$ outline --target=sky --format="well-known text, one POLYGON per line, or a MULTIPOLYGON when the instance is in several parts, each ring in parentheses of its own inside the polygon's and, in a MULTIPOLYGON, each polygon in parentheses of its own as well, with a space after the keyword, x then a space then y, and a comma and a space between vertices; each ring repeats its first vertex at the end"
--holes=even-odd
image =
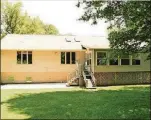
MULTIPOLYGON (((31 16, 39 16, 40 18, 44 23, 51 24, 55 25, 58 29, 60 34, 65 34, 70 33, 74 35, 78 35, 95 36, 107 36, 107 26, 102 19, 102 22, 100 19, 99 24, 95 25, 91 25, 91 23, 89 22, 78 21, 77 19, 82 15, 83 11, 84 10, 80 8, 80 9, 75 6, 76 5, 78 1, 74 0, 55 0, 42 0, 20 0, 23 4, 23 11, 27 11, 27 13, 31 16)), ((16 0, 9 0, 12 2, 16 2, 16 0)))

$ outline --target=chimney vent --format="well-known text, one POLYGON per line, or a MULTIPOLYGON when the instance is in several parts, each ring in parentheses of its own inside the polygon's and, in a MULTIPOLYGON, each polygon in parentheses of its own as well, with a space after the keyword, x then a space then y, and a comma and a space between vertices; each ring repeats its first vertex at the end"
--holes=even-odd
POLYGON ((71 40, 70 40, 66 38, 65 37, 66 42, 71 42, 71 40))
POLYGON ((80 42, 80 40, 78 40, 75 38, 74 37, 75 42, 80 42))

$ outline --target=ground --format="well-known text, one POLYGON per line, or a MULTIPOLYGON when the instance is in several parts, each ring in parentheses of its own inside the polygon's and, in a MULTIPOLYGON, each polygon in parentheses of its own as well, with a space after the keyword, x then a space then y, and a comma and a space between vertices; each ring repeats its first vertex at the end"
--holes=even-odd
POLYGON ((116 86, 104 87, 100 87, 94 90, 89 90, 82 88, 61 88, 33 89, 1 89, 1 119, 39 119, 96 119, 124 119, 122 118, 131 119, 149 119, 150 107, 149 101, 150 93, 150 85, 137 85, 135 86, 116 86))

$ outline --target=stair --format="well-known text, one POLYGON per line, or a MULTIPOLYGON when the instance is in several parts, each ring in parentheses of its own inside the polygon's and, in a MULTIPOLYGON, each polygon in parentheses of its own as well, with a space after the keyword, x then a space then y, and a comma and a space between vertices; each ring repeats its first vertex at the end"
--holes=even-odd
POLYGON ((95 89, 96 88, 93 80, 92 79, 92 78, 88 70, 84 69, 83 74, 84 79, 86 87, 86 88, 91 89, 95 89))
POLYGON ((79 77, 73 77, 71 80, 70 79, 66 85, 67 86, 77 86, 79 83, 79 77))

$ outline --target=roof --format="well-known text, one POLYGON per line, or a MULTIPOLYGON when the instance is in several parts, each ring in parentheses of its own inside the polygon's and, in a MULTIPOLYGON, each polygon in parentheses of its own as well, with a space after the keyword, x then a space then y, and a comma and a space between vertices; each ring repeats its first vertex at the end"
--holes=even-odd
POLYGON ((103 37, 83 36, 71 36, 47 35, 28 35, 8 34, 8 35, 4 37, 1 41, 1 50, 82 50, 82 46, 90 48, 109 48, 109 40, 108 42, 107 38, 103 37), (71 42, 67 42, 67 40, 71 40, 71 42))

